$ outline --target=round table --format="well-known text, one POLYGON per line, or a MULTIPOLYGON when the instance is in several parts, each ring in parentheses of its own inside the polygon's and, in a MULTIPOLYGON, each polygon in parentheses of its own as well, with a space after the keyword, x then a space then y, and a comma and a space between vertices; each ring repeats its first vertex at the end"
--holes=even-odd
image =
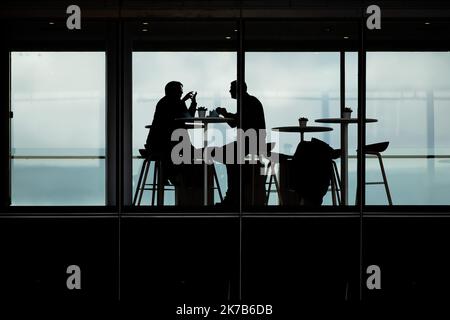
POLYGON ((284 127, 278 127, 272 128, 272 130, 282 132, 291 133, 293 132, 302 134, 301 135, 301 141, 304 141, 304 133, 307 132, 323 132, 332 131, 333 129, 334 128, 319 126, 307 126, 303 127, 297 126, 286 126, 284 127))
POLYGON ((213 117, 208 116, 206 117, 187 117, 177 118, 174 120, 179 121, 183 121, 186 123, 199 123, 199 122, 207 124, 212 123, 220 123, 232 121, 235 119, 223 117, 213 117))
POLYGON ((203 138, 204 136, 203 143, 203 147, 206 147, 208 142, 207 135, 208 124, 213 123, 222 123, 232 121, 234 120, 232 118, 220 117, 183 117, 181 118, 175 118, 176 121, 181 121, 185 122, 185 124, 189 126, 189 125, 203 127, 203 138))
MULTIPOLYGON (((213 123, 221 123, 233 121, 235 119, 223 117, 218 117, 189 117, 175 118, 176 121, 183 121, 187 125, 193 125, 195 128, 195 125, 199 125, 200 128, 203 127, 203 147, 205 148, 207 147, 208 139, 207 131, 208 129, 208 124, 213 123)), ((204 205, 213 204, 213 200, 209 193, 208 182, 208 168, 207 161, 204 161, 204 191, 205 189, 204 196, 204 205)))
MULTIPOLYGON (((348 204, 348 124, 357 124, 359 120, 358 118, 323 118, 314 120, 319 123, 336 124, 341 124, 341 176, 342 174, 341 182, 342 186, 341 191, 341 198, 344 206, 348 204)), ((368 118, 363 120, 363 122, 368 123, 373 123, 379 121, 376 119, 368 118)))
MULTIPOLYGON (((316 119, 315 122, 321 123, 340 124, 349 124, 358 123, 358 118, 324 118, 320 119, 316 119)), ((377 122, 379 120, 371 118, 368 118, 362 121, 369 123, 377 122)))
MULTIPOLYGON (((198 123, 186 124, 186 129, 192 129, 201 128, 203 127, 203 123, 200 123, 196 122, 198 123)), ((146 125, 145 128, 150 129, 151 129, 152 125, 146 125)))

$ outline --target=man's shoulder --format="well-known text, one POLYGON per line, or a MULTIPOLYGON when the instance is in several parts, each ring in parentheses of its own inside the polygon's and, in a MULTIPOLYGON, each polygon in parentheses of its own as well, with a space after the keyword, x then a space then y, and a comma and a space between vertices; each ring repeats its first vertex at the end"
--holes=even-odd
POLYGON ((261 105, 262 107, 262 104, 258 98, 252 95, 248 94, 246 96, 248 101, 254 104, 255 105, 261 105))
POLYGON ((158 100, 158 101, 156 105, 156 110, 164 110, 165 112, 169 110, 168 105, 172 105, 172 102, 166 97, 168 96, 165 96, 158 100))
POLYGON ((167 97, 165 96, 164 96, 163 97, 159 99, 157 104, 165 103, 167 101, 167 97))

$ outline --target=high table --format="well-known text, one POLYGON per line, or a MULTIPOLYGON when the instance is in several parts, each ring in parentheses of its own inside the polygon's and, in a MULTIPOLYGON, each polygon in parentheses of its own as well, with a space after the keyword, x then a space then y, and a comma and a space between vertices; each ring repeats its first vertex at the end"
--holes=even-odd
MULTIPOLYGON (((342 204, 347 206, 348 202, 348 124, 358 124, 358 118, 323 118, 314 120, 319 123, 337 124, 341 124, 341 194, 342 204)), ((376 119, 369 119, 365 119, 365 123, 373 123, 379 121, 376 119)))
MULTIPOLYGON (((175 121, 182 121, 186 124, 188 129, 193 128, 203 127, 203 148, 206 148, 208 143, 208 134, 207 132, 208 128, 208 124, 213 123, 221 123, 233 121, 233 118, 219 117, 214 117, 211 116, 207 117, 190 117, 176 118, 175 121)), ((209 181, 209 170, 206 159, 203 159, 204 163, 204 199, 203 203, 205 206, 214 204, 213 201, 213 194, 210 195, 208 186, 212 184, 209 181)))
MULTIPOLYGON (((203 126, 203 124, 201 123, 194 123, 190 124, 186 124, 186 129, 191 129, 202 128, 203 126)), ((151 129, 152 125, 146 125, 145 128, 150 129, 151 129)))
POLYGON ((304 133, 307 132, 324 132, 333 130, 334 129, 329 127, 315 126, 306 126, 302 127, 298 126, 287 126, 283 127, 278 127, 272 128, 272 130, 281 132, 290 133, 300 133, 301 135, 301 141, 304 141, 304 133))

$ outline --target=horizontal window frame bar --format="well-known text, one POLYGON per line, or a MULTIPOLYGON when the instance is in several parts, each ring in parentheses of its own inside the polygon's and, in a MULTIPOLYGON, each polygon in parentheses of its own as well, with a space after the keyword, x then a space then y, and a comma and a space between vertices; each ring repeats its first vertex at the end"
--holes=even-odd
MULTIPOLYGON (((388 159, 449 159, 450 155, 382 155, 383 158, 388 159)), ((355 159, 358 157, 355 155, 349 155, 350 160, 351 159, 355 159)), ((367 156, 371 156, 375 157, 375 155, 368 154, 367 156)))
POLYGON ((106 156, 64 156, 66 155, 60 156, 45 156, 37 155, 39 156, 19 155, 21 156, 12 155, 11 158, 13 161, 14 159, 21 160, 91 160, 106 159, 106 156))
MULTIPOLYGON (((394 159, 450 159, 450 155, 382 155, 383 158, 394 159)), ((134 160, 145 159, 145 158, 141 156, 133 155, 132 157, 134 160)), ((358 155, 349 155, 350 160, 351 159, 356 159, 358 155)), ((370 156, 372 155, 367 155, 370 156)))
MULTIPOLYGON (((95 160, 102 159, 102 160, 106 159, 106 156, 45 156, 37 155, 39 156, 23 155, 18 156, 11 156, 11 160, 95 160)), ((450 159, 450 155, 383 155, 383 158, 392 159, 450 159)), ((135 160, 144 159, 142 156, 134 155, 131 157, 135 160)), ((349 155, 349 159, 356 159, 358 155, 349 155)))

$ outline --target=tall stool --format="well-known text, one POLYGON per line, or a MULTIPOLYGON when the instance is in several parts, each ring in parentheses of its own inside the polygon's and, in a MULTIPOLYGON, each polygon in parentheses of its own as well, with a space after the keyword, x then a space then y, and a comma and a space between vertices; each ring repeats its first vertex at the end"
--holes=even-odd
MULTIPOLYGON (((393 204, 391 195, 384 167, 382 158, 381 153, 387 149, 389 142, 382 142, 378 143, 366 145, 365 152, 366 155, 372 155, 377 157, 379 161, 380 168, 382 175, 383 181, 370 182, 366 182, 366 185, 372 185, 383 184, 385 188, 386 193, 389 205, 393 204)), ((341 201, 339 196, 339 192, 341 188, 341 182, 337 166, 335 160, 340 157, 340 149, 336 149, 333 153, 333 173, 331 183, 331 189, 333 193, 333 204, 335 204, 335 193, 338 199, 338 203, 341 204, 341 201)))
POLYGON ((276 163, 273 163, 271 156, 273 154, 272 151, 275 145, 275 142, 271 142, 266 144, 266 153, 260 155, 260 162, 264 157, 268 161, 266 169, 264 175, 266 176, 266 180, 265 184, 267 187, 266 197, 265 201, 265 205, 268 205, 269 200, 271 192, 275 192, 277 193, 280 204, 282 204, 282 198, 280 194, 280 189, 278 179, 276 173, 275 167, 276 163), (272 185, 275 185, 275 190, 272 190, 272 185), (267 177, 269 177, 269 181, 267 183, 267 177))
POLYGON ((221 202, 223 202, 223 195, 221 189, 221 188, 217 174, 214 164, 212 166, 214 179, 215 181, 215 187, 213 184, 213 190, 217 190, 218 192, 219 197, 221 202))
POLYGON ((383 181, 378 182, 366 182, 366 185, 370 185, 383 184, 385 188, 386 193, 389 205, 392 205, 392 199, 384 167, 383 162, 381 155, 381 152, 385 151, 387 148, 389 144, 389 142, 380 142, 382 143, 378 143, 366 145, 365 152, 366 155, 372 155, 377 157, 379 162, 380 169, 382 174, 383 181))
MULTIPOLYGON (((251 176, 247 177, 251 180, 251 185, 245 188, 242 195, 246 200, 248 196, 251 200, 249 204, 252 206, 257 205, 267 205, 274 174, 275 172, 270 157, 271 151, 275 145, 275 142, 266 143, 266 150, 260 150, 256 153, 251 153, 246 156, 246 160, 250 160, 251 168, 245 163, 243 169, 246 170, 251 170, 251 176), (271 175, 269 183, 267 181, 267 176, 271 175), (269 190, 266 191, 267 184, 269 184, 269 190), (264 165, 265 161, 269 161, 267 165, 264 165)), ((246 181, 245 174, 242 170, 243 177, 244 175, 243 181, 246 181)))
POLYGON ((278 179, 276 175, 275 164, 269 159, 265 175, 269 177, 269 181, 265 183, 268 185, 265 204, 268 205, 269 200, 271 192, 276 192, 278 196, 280 203, 281 206, 282 204, 282 198, 280 194, 280 191, 278 179), (272 185, 275 185, 275 190, 272 190, 272 185))
POLYGON ((155 194, 157 194, 157 205, 164 205, 164 191, 176 191, 174 186, 170 185, 169 187, 164 186, 162 165, 161 161, 158 157, 151 155, 147 149, 140 149, 139 151, 141 156, 144 160, 141 168, 137 186, 134 197, 133 205, 140 205, 144 191, 148 190, 152 192, 152 196, 151 205, 154 206, 155 202, 155 194), (154 168, 153 179, 152 183, 147 184, 148 173, 152 162, 154 163, 154 168))

